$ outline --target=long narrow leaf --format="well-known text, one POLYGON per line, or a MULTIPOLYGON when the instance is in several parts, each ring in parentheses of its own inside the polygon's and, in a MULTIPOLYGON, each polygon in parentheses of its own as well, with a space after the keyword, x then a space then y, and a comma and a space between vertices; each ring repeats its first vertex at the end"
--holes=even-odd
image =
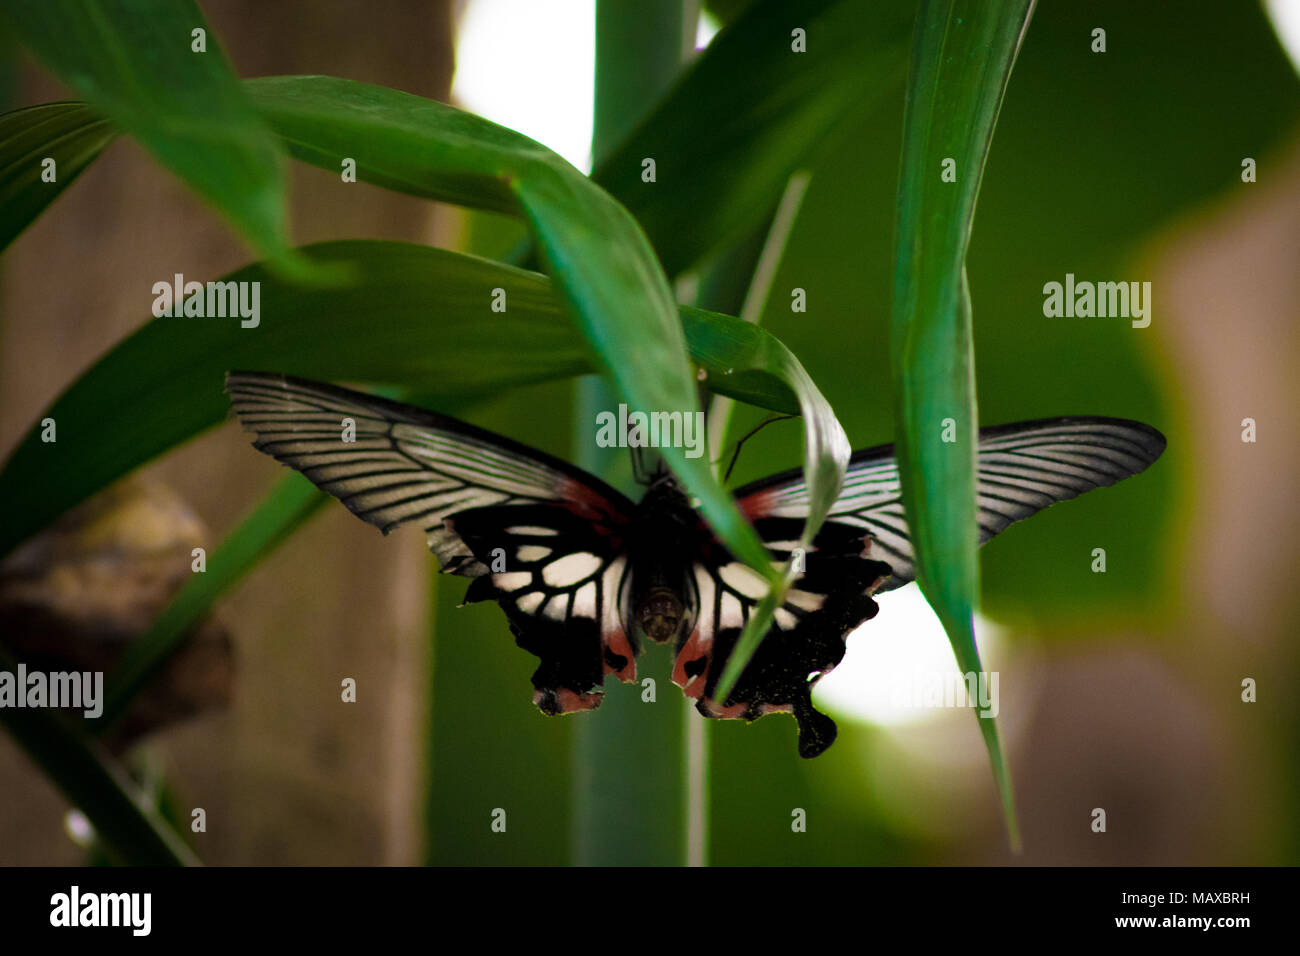
POLYGON ((758 0, 712 42, 636 131, 594 169, 593 179, 621 201, 645 228, 669 276, 677 274, 759 222, 780 197, 789 178, 847 114, 859 115, 892 94, 904 72, 915 0, 758 0), (643 159, 656 160, 656 182, 642 182, 643 159), (795 30, 803 30, 804 52, 796 52, 795 30))
MULTIPOLYGON (((800 399, 805 431, 805 476, 810 492, 809 511, 801 537, 801 542, 806 548, 815 536, 839 493, 851 451, 847 437, 837 419, 828 412, 829 406, 806 372, 789 351, 774 338, 756 335, 752 363, 755 368, 779 369, 800 399)), ((713 694, 716 699, 724 702, 769 628, 775 611, 785 600, 786 593, 796 576, 791 567, 784 567, 750 617, 729 658, 713 694)), ((763 331, 749 323, 743 323, 742 327, 759 334, 763 331)))
POLYGON ((300 277, 312 276, 307 264, 289 248, 285 223, 285 180, 282 148, 250 105, 204 17, 192 0, 11 0, 0 6, 0 16, 17 37, 52 71, 120 129, 135 138, 161 162, 221 212, 257 251, 278 267, 300 277), (203 51, 197 50, 196 30, 202 32, 203 51))
MULTIPOLYGON (((960 668, 968 673, 982 670, 972 627, 978 584, 975 464, 977 429, 970 304, 965 275, 965 259, 982 172, 1010 71, 1034 0, 924 0, 917 22, 905 116, 891 349, 896 393, 896 444, 908 523, 916 555, 918 584, 946 629, 960 668)), ((997 779, 1012 844, 1019 845, 1011 782, 993 719, 978 719, 997 779)))
MULTIPOLYGON (((820 146, 842 117, 885 100, 904 71, 914 0, 758 0, 692 63, 672 91, 619 147, 599 164, 591 177, 631 211, 649 237, 667 273, 673 276, 754 224, 777 199, 790 175, 820 146), (642 182, 642 160, 654 158, 659 171, 655 185, 642 182), (807 53, 792 50, 794 29, 806 31, 807 53)), ((415 195, 430 196, 425 173, 359 161, 358 175, 367 182, 415 195)), ((357 158, 345 139, 338 150, 323 150, 311 136, 296 142, 293 125, 279 103, 264 104, 283 121, 282 135, 299 158, 338 171, 338 152, 357 158)), ((488 190, 460 184, 470 195, 447 195, 448 181, 434 197, 500 211, 514 208, 507 191, 496 186, 488 190)), ((253 100, 278 82, 274 78, 244 81, 253 100)), ((381 135, 404 136, 397 128, 381 135)), ((398 154, 385 148, 390 161, 398 154)))
MULTIPOLYGON (((578 321, 598 367, 615 385, 621 398, 633 409, 697 412, 698 397, 670 288, 646 236, 623 207, 559 156, 522 135, 446 105, 389 89, 332 77, 269 77, 246 85, 270 123, 286 140, 295 157, 337 171, 347 159, 355 160, 358 178, 432 198, 521 215, 529 222, 558 289, 578 321)), ((700 500, 700 513, 735 556, 768 575, 765 549, 702 458, 690 458, 680 446, 660 449, 666 462, 700 500)))
MULTIPOLYGON (((590 353, 546 277, 490 261, 416 245, 374 241, 347 241, 307 247, 311 257, 325 264, 344 264, 356 275, 344 289, 307 289, 276 278, 260 266, 246 267, 226 279, 261 283, 261 322, 256 328, 242 328, 240 318, 155 318, 118 345, 86 372, 42 415, 57 421, 59 441, 43 443, 38 425, 29 431, 0 472, 0 495, 6 503, 6 520, 0 531, 0 555, 118 477, 224 419, 229 407, 222 390, 225 371, 233 367, 275 370, 321 379, 397 385, 456 404, 518 385, 593 372, 590 353), (511 306, 504 314, 489 311, 493 288, 506 288, 511 306)), ((796 360, 770 334, 730 317, 682 308, 687 344, 716 391, 792 414, 815 399, 795 395, 806 387, 796 360)))
POLYGON ((115 128, 100 114, 82 103, 54 103, 18 110, 0 116, 0 251, 18 235, 93 162, 117 134, 115 128))
MULTIPOLYGON (((537 144, 479 119, 417 97, 342 80, 292 77, 247 81, 246 88, 297 157, 335 171, 346 158, 357 162, 359 178, 393 189, 498 211, 517 211, 521 201, 533 224, 549 236, 548 259, 594 344, 603 370, 621 378, 620 388, 634 406, 691 409, 693 393, 682 369, 666 303, 670 301, 639 230, 617 207, 537 144), (606 234, 587 226, 574 241, 570 216, 584 211, 596 226, 612 224, 624 237, 622 270, 590 267, 593 251, 604 251, 606 234), (632 375, 628 360, 634 349, 638 357, 653 356, 658 368, 632 375), (657 327, 660 348, 644 348, 644 329, 657 327)), ((896 68, 905 1, 865 5, 859 0, 810 4, 764 3, 714 47, 673 95, 674 113, 662 108, 606 167, 611 183, 649 222, 674 262, 689 262, 700 250, 689 248, 690 236, 722 235, 745 224, 725 217, 761 206, 849 104, 879 91, 896 68), (699 137, 708 134, 713 161, 688 178, 695 191, 686 197, 677 183, 667 204, 628 178, 626 158, 640 150, 638 137, 651 136, 665 148, 659 156, 680 172, 698 153, 699 137), (718 100, 716 92, 734 89, 734 84, 713 82, 741 62, 761 64, 740 101, 718 100), (789 21, 814 39, 813 53, 795 53, 791 39, 773 26, 789 21), (721 155, 731 155, 746 172, 734 177, 721 155), (678 209, 677 219, 655 220, 656 209, 678 209), (686 227, 682 215, 707 218, 686 227), (846 45, 846 38, 859 38, 868 48, 846 45), (854 59, 871 67, 849 69, 854 59)), ((756 540, 702 463, 669 449, 674 465, 702 499, 702 510, 737 554, 752 565, 763 557, 756 540)))

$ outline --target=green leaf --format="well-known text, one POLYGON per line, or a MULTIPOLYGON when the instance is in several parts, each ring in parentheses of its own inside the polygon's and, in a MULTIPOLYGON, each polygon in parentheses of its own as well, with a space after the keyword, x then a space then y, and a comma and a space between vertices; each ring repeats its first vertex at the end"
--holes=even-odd
POLYGON ((239 230, 254 249, 292 276, 320 278, 289 248, 285 224, 285 189, 283 154, 274 137, 252 109, 207 23, 193 0, 12 0, 0 7, 0 16, 16 36, 58 77, 221 212, 239 230), (192 30, 205 30, 206 52, 192 52, 192 30))
MULTIPOLYGON (((757 326, 768 303, 775 273, 783 256, 810 176, 802 171, 791 177, 775 213, 760 252, 754 260, 748 288, 741 309, 741 319, 751 326, 757 326)), ((812 475, 820 466, 834 468, 824 475, 810 504, 810 514, 802 533, 802 544, 810 544, 839 492, 850 452, 848 441, 837 420, 805 428, 806 448, 805 475, 812 475), (819 444, 815 438, 819 430, 822 438, 819 444), (821 450, 828 452, 824 458, 818 458, 821 450)), ((792 563, 783 568, 782 581, 769 589, 746 622, 714 691, 715 697, 725 702, 770 628, 775 611, 784 601, 789 588, 797 576, 792 563)), ((712 403, 710 414, 716 448, 724 445, 734 402, 719 396, 712 403)), ((713 263, 707 273, 725 265, 725 261, 713 263)), ((817 414, 815 409, 809 409, 810 419, 817 414)))
MULTIPOLYGON (((748 367, 775 372, 788 382, 800 401, 805 431, 804 474, 809 489, 810 507, 801 538, 804 547, 810 544, 839 494, 851 451, 847 437, 824 398, 804 369, 781 342, 753 324, 741 322, 739 328, 728 327, 727 331, 734 341, 742 337, 744 329, 754 333, 750 350, 740 350, 747 355, 748 367)), ((787 590, 798 575, 787 565, 772 583, 770 591, 754 610, 734 648, 714 690, 714 699, 724 702, 769 628, 774 611, 784 602, 787 590)))
MULTIPOLYGON (((684 337, 671 292, 661 274, 653 282, 641 272, 641 255, 612 257, 606 271, 596 274, 581 269, 583 259, 592 254, 585 246, 563 242, 562 231, 570 228, 575 197, 568 183, 558 177, 521 181, 518 185, 551 272, 588 338, 594 345, 602 371, 633 409, 679 411, 689 415, 698 411, 698 395, 693 374, 677 374, 678 353, 685 354, 684 337), (637 301, 635 308, 629 307, 639 288, 652 290, 658 302, 637 301)), ((768 553, 713 473, 706 454, 691 459, 680 447, 661 447, 658 452, 698 499, 697 509, 734 556, 770 578, 772 574, 768 553)), ((648 243, 627 212, 601 192, 602 201, 587 207, 596 223, 591 240, 628 230, 639 239, 645 255, 654 260, 648 243)))
MULTIPOLYGON (((632 409, 697 412, 698 398, 671 291, 651 246, 634 219, 615 200, 553 152, 522 135, 446 105, 389 89, 330 77, 276 77, 248 82, 250 93, 275 130, 284 136, 294 157, 336 171, 346 157, 356 160, 357 178, 430 198, 520 215, 528 221, 559 292, 567 302, 591 348, 595 362, 632 409)), ((689 458, 683 448, 662 448, 663 459, 699 499, 701 514, 737 558, 770 575, 765 549, 702 458, 689 458)))
MULTIPOLYGON (((977 428, 970 304, 965 272, 965 261, 979 186, 1002 97, 1034 0, 924 0, 918 17, 905 113, 891 351, 895 383, 897 451, 908 523, 915 552, 918 584, 946 629, 961 671, 982 670, 973 632, 973 613, 979 590, 975 487, 977 428), (944 163, 953 161, 956 181, 943 181, 944 163), (943 441, 947 422, 955 432, 956 442, 943 441)), ((993 719, 978 719, 1002 797, 1005 817, 1013 846, 1020 845, 1011 782, 993 719)))
POLYGON ((83 103, 52 103, 18 110, 0 116, 0 250, 8 246, 115 138, 116 132, 108 121, 83 103), (54 182, 43 182, 43 160, 54 159, 54 182))
POLYGON ((207 613, 217 598, 268 555, 329 498, 303 477, 295 473, 283 476, 270 492, 211 556, 206 573, 191 575, 147 631, 131 643, 123 657, 109 677, 103 712, 94 726, 95 732, 104 733, 124 713, 136 693, 143 688, 172 655, 183 647, 192 627, 207 613))
MULTIPOLYGON (((620 375, 619 389, 633 407, 693 410, 695 398, 669 311, 671 297, 640 230, 621 208, 542 146, 501 127, 437 103, 387 89, 325 77, 280 77, 246 81, 247 92, 298 158, 336 172, 345 156, 356 160, 360 179, 406 193, 498 211, 524 213, 547 244, 546 257, 592 342, 602 370, 620 375), (631 374, 629 355, 654 355, 652 374, 631 374), (657 336, 657 348, 644 339, 648 329, 657 336), (610 244, 606 228, 625 241, 610 244)), ((679 261, 688 261, 699 252, 678 250, 690 237, 716 233, 717 238, 748 224, 751 209, 779 193, 788 174, 848 106, 875 92, 897 64, 888 51, 899 44, 902 3, 862 5, 855 0, 795 7, 785 3, 761 4, 710 51, 668 102, 683 110, 680 117, 663 106, 605 167, 679 261), (704 134, 718 148, 701 175, 656 194, 639 187, 639 158, 633 180, 619 156, 631 156, 648 134, 666 145, 662 157, 677 171, 698 165, 698 138, 704 134), (795 15, 822 47, 805 55, 791 52, 788 31, 771 26, 795 15), (713 93, 736 88, 716 80, 741 65, 752 82, 737 100, 713 93), (842 45, 848 37, 865 37, 870 50, 842 45), (843 69, 854 61, 872 63, 870 70, 843 69), (673 207, 680 213, 665 220, 660 211, 673 207)), ((669 449, 670 462, 701 499, 705 516, 738 556, 754 565, 764 553, 704 464, 669 449)))
POLYGON ((354 159, 359 180, 414 196, 515 215, 522 211, 511 180, 538 167, 568 165, 562 158, 525 136, 445 104, 388 88, 329 76, 277 76, 245 80, 244 87, 254 106, 282 139, 292 157, 338 174, 345 158, 354 159))
MULTIPOLYGON (((73 805, 82 811, 95 827, 96 835, 115 862, 137 866, 198 865, 198 859, 138 791, 136 787, 106 753, 73 728, 64 716, 48 709, 0 707, 0 721, 73 805)), ((0 668, 14 674, 18 664, 0 647, 0 668)))
POLYGON ((766 0, 754 3, 693 62, 682 79, 630 137, 596 167, 592 178, 626 206, 649 236, 668 275, 677 275, 711 250, 725 245, 760 222, 779 198, 789 178, 847 114, 859 115, 892 95, 905 68, 913 0, 766 0), (791 33, 796 27, 806 31, 807 52, 793 52, 791 33), (642 182, 642 161, 648 157, 656 161, 656 182, 642 182))
MULTIPOLYGON (((220 281, 260 282, 261 319, 257 328, 242 328, 240 319, 163 317, 150 321, 97 362, 42 414, 57 421, 58 442, 41 442, 39 424, 29 431, 0 472, 0 494, 6 502, 6 521, 0 531, 0 555, 118 477, 224 419, 230 409, 222 388, 226 370, 239 367, 279 371, 320 379, 398 385, 457 404, 513 386, 590 373, 595 369, 588 349, 546 277, 490 261, 416 245, 361 240, 320 244, 306 250, 315 261, 355 272, 348 285, 337 289, 307 289, 276 277, 259 264, 244 268, 220 281), (502 314, 489 311, 492 288, 507 289, 509 309, 502 314)), ((770 335, 729 317, 683 308, 686 338, 715 391, 791 414, 810 399, 795 399, 802 368, 770 335), (725 374, 728 369, 750 369, 769 362, 765 373, 725 374)))

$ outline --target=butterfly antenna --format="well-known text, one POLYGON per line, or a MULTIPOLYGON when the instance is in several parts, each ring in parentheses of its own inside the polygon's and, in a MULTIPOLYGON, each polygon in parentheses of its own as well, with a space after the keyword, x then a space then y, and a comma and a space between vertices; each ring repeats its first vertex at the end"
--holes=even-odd
POLYGON ((769 424, 795 417, 791 415, 770 415, 749 431, 737 441, 729 464, 723 478, 724 483, 729 480, 731 474, 738 460, 739 454, 744 443, 769 424))

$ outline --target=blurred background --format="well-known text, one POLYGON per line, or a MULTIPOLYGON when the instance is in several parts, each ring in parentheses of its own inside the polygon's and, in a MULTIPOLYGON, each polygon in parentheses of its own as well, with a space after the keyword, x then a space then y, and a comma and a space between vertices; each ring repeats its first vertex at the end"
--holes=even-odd
MULTIPOLYGON (((915 585, 881 598, 881 615, 850 638, 844 665, 818 687, 819 703, 841 723, 838 744, 813 762, 796 757, 792 720, 709 724, 708 861, 717 864, 1286 864, 1300 859, 1300 703, 1296 699, 1300 509, 1295 502, 1300 336, 1300 84, 1278 31, 1297 33, 1300 3, 1145 3, 1040 1, 1014 69, 984 178, 969 262, 982 425, 1066 414, 1110 415, 1147 421, 1167 434, 1169 451, 1149 472, 1018 524, 982 551, 981 653, 1000 677, 1000 720, 1016 790, 1026 852, 1010 855, 987 755, 969 710, 899 706, 896 687, 956 664, 915 585), (1042 286, 1069 273, 1082 280, 1152 282, 1152 321, 1044 318, 1042 286), (1094 28, 1107 30, 1106 53, 1090 51, 1094 28), (1093 808, 1106 809, 1107 832, 1092 832, 1093 808), (791 832, 793 809, 806 810, 807 832, 791 832), (1256 160, 1257 182, 1242 182, 1242 159, 1256 160), (1257 681, 1258 701, 1242 702, 1243 679, 1257 681), (1245 418, 1255 419, 1258 441, 1241 441, 1245 418), (1106 572, 1093 572, 1094 548, 1106 549, 1106 572)), ((496 607, 458 608, 464 584, 439 580, 418 531, 383 537, 332 502, 230 594, 156 694, 168 723, 121 744, 131 765, 181 810, 206 809, 207 832, 185 834, 208 864, 566 864, 582 821, 574 814, 575 723, 601 714, 546 720, 530 704, 533 658, 516 648, 496 607), (337 705, 340 677, 358 679, 358 703, 337 705), (508 807, 508 834, 491 833, 490 813, 508 807)), ((240 75, 331 73, 456 103, 546 143, 584 170, 590 167, 595 3, 482 0, 358 5, 210 0, 201 4, 240 75)), ((68 382, 145 319, 158 276, 217 277, 248 262, 248 253, 211 213, 131 142, 121 138, 0 260, 0 453, 7 453, 68 382)), ((790 346, 825 392, 857 448, 892 440, 888 329, 904 77, 880 108, 847 117, 818 153, 762 323, 790 346), (807 290, 808 312, 791 313, 787 289, 807 290)), ((127 632, 174 588, 154 573, 137 590, 93 587, 86 555, 187 560, 195 540, 211 549, 272 484, 280 470, 228 422, 90 503, 61 527, 44 587, 70 581, 91 641, 127 632)), ((295 164, 291 216, 295 241, 390 237, 501 257, 524 232, 507 219, 420 202, 295 164)), ((0 865, 86 861, 67 803, 7 737, 0 737, 0 865)), ((573 383, 524 388, 451 413, 573 459, 573 383)), ((734 484, 799 464, 800 427, 773 424, 744 447, 734 484)), ((10 50, 1 66, 9 108, 67 98, 48 76, 10 50)), ((693 11, 683 43, 701 48, 747 5, 729 0, 693 11)), ((659 673, 661 720, 697 719, 659 673)), ((734 314, 737 304, 686 276, 678 290, 734 314)), ((19 570, 0 569, 0 609, 19 570)), ((637 774, 627 763, 584 769, 599 774, 637 774)), ((759 410, 739 408, 736 429, 759 422, 759 410)), ((628 827, 660 808, 627 806, 628 827)))

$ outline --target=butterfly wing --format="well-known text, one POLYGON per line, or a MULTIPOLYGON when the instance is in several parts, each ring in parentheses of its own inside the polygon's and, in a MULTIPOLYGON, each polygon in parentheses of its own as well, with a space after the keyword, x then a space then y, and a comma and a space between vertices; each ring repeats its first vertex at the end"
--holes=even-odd
POLYGON ((535 704, 546 714, 559 714, 598 707, 605 675, 611 673, 627 683, 636 679, 635 658, 638 649, 634 632, 626 626, 629 583, 628 564, 615 530, 557 505, 518 505, 470 509, 448 518, 446 524, 490 570, 470 583, 464 603, 495 599, 504 610, 519 646, 542 660, 533 676, 535 704))
POLYGON ((633 505, 602 481, 556 458, 444 415, 338 387, 278 374, 230 372, 226 389, 242 425, 256 436, 253 446, 297 471, 384 533, 404 524, 419 524, 445 572, 473 578, 465 603, 496 599, 506 614, 519 645, 542 659, 534 678, 535 702, 546 713, 564 713, 598 706, 605 673, 635 680, 635 648, 626 625, 626 564, 621 539, 633 505))
MULTIPOLYGON (((812 686, 843 659, 846 635, 879 611, 871 594, 891 573, 888 564, 865 557, 866 537, 860 529, 826 523, 800 559, 801 573, 796 577, 783 605, 776 609, 771 626, 724 704, 714 700, 714 689, 749 618, 767 588, 765 582, 749 568, 714 549, 693 566, 691 578, 696 614, 690 631, 678 649, 673 678, 687 697, 698 698, 697 709, 707 717, 755 719, 770 713, 792 712, 799 727, 798 750, 802 757, 815 757, 832 744, 837 732, 834 722, 811 705, 812 686)), ((802 521, 791 518, 762 518, 755 525, 776 560, 790 561, 802 529, 802 521)))
MULTIPOLYGON (((980 545, 1018 521, 1054 504, 1142 472, 1160 456, 1167 444, 1163 434, 1150 426, 1129 420, 1099 417, 1071 417, 1038 420, 981 429, 977 452, 977 517, 980 545)), ((829 522, 865 530, 870 536, 870 556, 890 564, 892 574, 879 590, 890 591, 915 579, 914 556, 903 508, 901 482, 891 444, 856 452, 851 458, 840 495, 830 510, 829 522)), ((765 517, 788 517, 804 520, 810 502, 801 471, 793 470, 744 486, 735 494, 752 521, 765 517)))
MULTIPOLYGON (((693 575, 699 599, 699 617, 679 652, 674 677, 687 695, 700 698, 697 706, 706 716, 754 719, 770 712, 791 711, 799 722, 799 753, 809 758, 825 750, 836 736, 835 723, 810 705, 811 686, 842 660, 846 635, 878 611, 872 595, 901 586, 914 578, 914 558, 903 510, 900 478, 891 446, 881 446, 853 454, 841 493, 811 546, 798 555, 804 570, 726 703, 714 701, 711 694, 746 621, 766 589, 759 577, 739 563, 700 562, 693 575)), ((1044 507, 1141 472, 1159 457, 1166 443, 1159 431, 1133 421, 1094 417, 1046 419, 981 430, 977 463, 977 500, 980 544, 1044 507)), ((801 470, 793 470, 744 486, 736 492, 737 501, 776 560, 788 561, 795 556, 810 500, 801 470)))

